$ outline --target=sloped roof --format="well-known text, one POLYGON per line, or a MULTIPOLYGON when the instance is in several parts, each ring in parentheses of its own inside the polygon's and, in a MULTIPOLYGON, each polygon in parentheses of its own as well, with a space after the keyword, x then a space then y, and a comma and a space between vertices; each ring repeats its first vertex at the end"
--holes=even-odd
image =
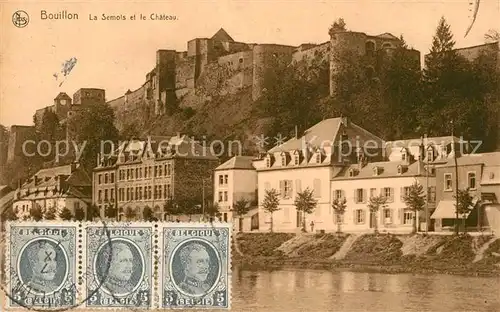
MULTIPOLYGON (((0 198, 0 209, 1 209, 7 204, 14 199, 15 191, 11 191, 4 196, 0 198)), ((4 207, 7 208, 9 207, 4 207)), ((2 212, 3 214, 3 211, 2 212)))
MULTIPOLYGON (((358 164, 354 164, 346 167, 337 174, 332 180, 337 180, 352 179, 352 180, 368 178, 378 178, 401 177, 418 176, 418 167, 420 163, 420 175, 426 175, 427 173, 425 169, 425 163, 421 161, 416 161, 408 165, 401 162, 387 161, 383 162, 378 162, 368 163, 364 166, 360 170, 358 164), (400 165, 408 169, 404 172, 398 175, 398 168, 400 165), (350 169, 358 170, 357 174, 352 177, 349 176, 350 169), (378 174, 376 175, 373 174, 375 166, 380 169, 378 174)), ((433 175, 429 173, 429 176, 433 176, 433 175)))
MULTIPOLYGON (((480 153, 468 154, 457 158, 457 165, 459 166, 474 165, 483 164, 486 166, 496 166, 500 165, 500 152, 493 152, 489 153, 480 153)), ((438 166, 441 167, 445 167, 454 166, 454 158, 450 158, 445 164, 438 166)))
MULTIPOLYGON (((305 147, 303 143, 307 142, 311 148, 317 148, 322 146, 324 147, 334 145, 334 141, 337 137, 342 124, 342 118, 338 117, 339 118, 332 118, 321 121, 305 131, 301 137, 293 138, 280 145, 273 148, 267 152, 272 153, 284 151, 303 150, 305 147)), ((349 121, 345 129, 347 136, 352 139, 360 135, 379 143, 382 148, 384 140, 349 121)))
POLYGON ((459 142, 460 138, 449 136, 444 136, 440 137, 429 137, 409 139, 390 141, 386 141, 386 146, 394 148, 396 147, 400 147, 419 146, 422 142, 425 146, 434 145, 444 145, 451 144, 454 139, 455 142, 459 142))
POLYGON ((375 37, 377 37, 389 39, 395 40, 393 39, 400 39, 390 33, 386 32, 387 33, 380 34, 375 37))
POLYGON ((234 42, 233 38, 222 28, 220 28, 212 37, 211 39, 214 40, 225 42, 234 42))
POLYGON ((28 180, 28 182, 22 185, 21 189, 50 187, 58 185, 58 179, 62 179, 66 182, 71 185, 86 186, 91 186, 91 180, 89 176, 78 164, 73 173, 71 169, 72 164, 42 169, 40 170, 28 180), (38 182, 35 186, 35 176, 37 177, 38 182))
POLYGON ((58 100, 63 99, 67 99, 71 100, 71 98, 68 94, 64 92, 60 92, 56 97, 55 99, 58 100))
POLYGON ((241 169, 254 170, 256 170, 255 169, 252 164, 253 159, 255 158, 252 156, 235 156, 230 159, 216 168, 215 170, 241 169))

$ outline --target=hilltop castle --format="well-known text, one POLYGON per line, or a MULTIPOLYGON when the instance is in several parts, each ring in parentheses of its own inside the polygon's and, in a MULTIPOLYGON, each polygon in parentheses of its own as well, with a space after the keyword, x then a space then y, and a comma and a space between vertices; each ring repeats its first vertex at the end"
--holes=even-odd
MULTIPOLYGON (((246 87, 252 87, 252 100, 257 100, 262 94, 265 84, 265 72, 276 57, 280 58, 286 62, 297 62, 303 60, 311 60, 318 56, 330 64, 330 93, 334 93, 336 86, 333 78, 336 73, 338 66, 335 55, 344 51, 350 51, 365 55, 375 69, 383 56, 390 55, 393 50, 401 45, 401 40, 389 33, 372 36, 364 33, 331 29, 330 34, 330 40, 320 44, 303 44, 296 46, 273 44, 261 44, 238 42, 233 39, 222 27, 210 38, 196 38, 187 42, 187 51, 161 50, 156 51, 156 65, 146 76, 144 84, 134 91, 128 90, 124 95, 107 103, 117 111, 133 110, 138 103, 146 101, 154 107, 154 114, 159 115, 164 113, 165 107, 174 104, 188 94, 201 88, 208 84, 222 93, 234 93, 246 87), (222 80, 226 83, 213 87, 222 80)), ((420 64, 420 53, 415 50, 408 50, 411 56, 420 64)))

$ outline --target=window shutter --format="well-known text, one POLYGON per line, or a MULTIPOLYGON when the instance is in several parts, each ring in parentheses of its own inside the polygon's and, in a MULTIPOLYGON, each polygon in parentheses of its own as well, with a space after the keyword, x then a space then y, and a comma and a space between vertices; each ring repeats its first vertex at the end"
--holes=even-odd
POLYGON ((341 190, 341 193, 342 199, 346 199, 346 195, 344 190, 341 190))
POLYGON ((366 211, 365 210, 361 210, 362 214, 362 223, 364 224, 366 221, 366 211))
POLYGON ((394 222, 393 217, 393 211, 394 210, 390 209, 389 208, 390 220, 392 224, 394 222))
POLYGON ((400 199, 402 203, 404 200, 404 187, 400 187, 400 199))
POLYGON ((367 189, 363 189, 363 203, 366 203, 367 201, 367 192, 368 194, 367 189))
POLYGON ((357 220, 356 215, 357 210, 353 210, 353 222, 354 224, 358 224, 357 220))
POLYGON ((389 188, 390 192, 390 202, 394 202, 394 188, 389 188))
POLYGON ((355 189, 354 192, 354 202, 357 203, 359 202, 357 194, 357 189, 355 189))
POLYGON ((289 188, 287 196, 291 198, 293 193, 293 181, 291 180, 288 181, 289 187, 289 188))
POLYGON ((284 197, 286 195, 285 192, 285 182, 284 180, 280 180, 279 183, 280 193, 281 197, 284 197))
POLYGON ((297 179, 296 182, 296 192, 298 193, 302 192, 301 187, 301 180, 297 179))
POLYGON ((403 214, 404 216, 403 208, 399 208, 398 211, 398 215, 399 223, 402 224, 403 224, 403 214))

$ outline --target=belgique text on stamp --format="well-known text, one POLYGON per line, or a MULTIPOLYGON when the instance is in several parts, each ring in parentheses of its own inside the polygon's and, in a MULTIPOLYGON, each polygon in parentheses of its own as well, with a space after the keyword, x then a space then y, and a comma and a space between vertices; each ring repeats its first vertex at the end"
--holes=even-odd
POLYGON ((63 225, 41 222, 15 222, 6 224, 7 242, 6 264, 7 278, 7 291, 11 294, 6 298, 7 308, 21 308, 26 307, 31 309, 50 308, 62 309, 74 306, 77 300, 76 284, 77 280, 76 271, 76 262, 77 248, 76 244, 78 227, 76 223, 69 222, 63 225))
POLYGON ((231 289, 231 225, 226 223, 214 223, 210 224, 198 223, 172 223, 162 225, 161 234, 163 241, 162 267, 160 276, 161 298, 161 308, 230 309, 231 289))
POLYGON ((152 260, 153 246, 151 225, 136 223, 120 223, 110 224, 105 227, 89 223, 85 226, 86 236, 86 293, 87 299, 85 305, 92 308, 117 308, 121 307, 150 308, 152 300, 152 260))

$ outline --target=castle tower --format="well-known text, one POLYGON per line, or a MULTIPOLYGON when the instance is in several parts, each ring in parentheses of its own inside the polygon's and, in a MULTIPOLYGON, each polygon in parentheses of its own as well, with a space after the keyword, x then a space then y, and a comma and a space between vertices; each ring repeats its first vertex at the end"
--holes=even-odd
POLYGON ((255 102, 265 91, 266 82, 266 75, 270 73, 271 70, 277 66, 291 63, 292 59, 292 55, 296 47, 282 45, 270 44, 260 44, 253 47, 253 78, 252 97, 255 102))
POLYGON ((176 100, 175 92, 176 74, 176 50, 158 50, 156 54, 156 64, 155 73, 152 84, 155 104, 155 114, 160 115, 164 113, 166 105, 174 105, 176 100))

